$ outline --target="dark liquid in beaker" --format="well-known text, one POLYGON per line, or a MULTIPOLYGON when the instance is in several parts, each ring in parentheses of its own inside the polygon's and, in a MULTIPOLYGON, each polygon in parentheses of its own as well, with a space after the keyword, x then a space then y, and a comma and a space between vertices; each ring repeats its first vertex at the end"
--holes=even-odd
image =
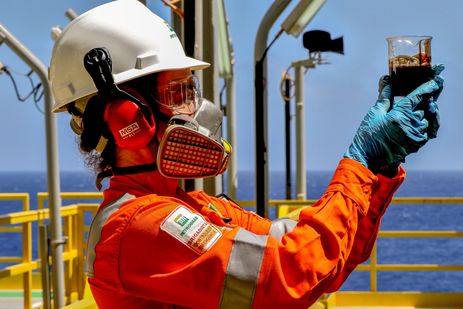
POLYGON ((423 65, 419 66, 399 66, 394 69, 396 70, 391 70, 391 75, 392 87, 394 96, 406 96, 422 84, 428 81, 432 78, 432 73, 430 65, 423 65))

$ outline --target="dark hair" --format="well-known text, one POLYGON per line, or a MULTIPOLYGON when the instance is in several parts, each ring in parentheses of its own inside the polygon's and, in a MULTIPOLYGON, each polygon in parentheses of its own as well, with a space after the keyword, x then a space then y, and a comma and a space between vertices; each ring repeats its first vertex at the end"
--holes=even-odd
POLYGON ((115 143, 113 138, 108 129, 104 120, 105 104, 98 96, 93 96, 88 102, 83 117, 83 130, 80 136, 80 150, 84 155, 85 159, 84 160, 86 165, 98 173, 115 164, 115 143), (95 150, 101 137, 108 139, 106 146, 101 154, 95 150))
MULTIPOLYGON (((103 171, 109 167, 113 166, 116 162, 115 151, 115 141, 104 120, 104 114, 106 106, 106 102, 102 102, 97 94, 89 99, 82 117, 83 123, 83 130, 80 136, 80 150, 84 157, 85 164, 97 173, 103 171), (102 136, 109 140, 108 141, 102 153, 98 153, 95 149, 102 136)), ((157 114, 157 108, 153 98, 155 94, 156 84, 156 74, 149 75, 133 80, 120 85, 121 88, 130 88, 136 90, 145 100, 155 114, 157 114)))

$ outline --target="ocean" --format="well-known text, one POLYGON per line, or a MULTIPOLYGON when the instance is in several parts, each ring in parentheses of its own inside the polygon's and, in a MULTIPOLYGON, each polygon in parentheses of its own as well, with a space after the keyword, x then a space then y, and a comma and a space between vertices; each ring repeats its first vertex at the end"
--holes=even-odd
MULTIPOLYGON (((379 264, 432 264, 459 265, 463 264, 463 238, 380 238, 377 244, 379 264)), ((436 230, 440 231, 447 230, 463 231, 463 205, 391 205, 384 217, 381 226, 381 230, 436 230)), ((427 271, 415 272, 378 272, 378 290, 384 291, 463 292, 463 272, 427 271)), ((407 178, 394 197, 463 197, 463 171, 408 171, 407 178)), ((45 172, 2 172, 0 176, 0 193, 30 193, 32 210, 36 208, 37 192, 46 192, 47 181, 45 172)), ((93 173, 88 172, 61 172, 61 188, 62 192, 77 191, 86 192, 95 190, 93 173)), ((309 199, 317 199, 324 193, 331 178, 332 171, 307 172, 307 193, 309 199)), ((0 233, 0 256, 21 256, 20 234, 0 233)), ((254 172, 239 172, 238 177, 238 200, 254 200, 254 172)), ((269 183, 269 199, 285 199, 285 172, 270 172, 269 183)), ((354 272, 340 289, 348 291, 360 291, 369 289, 370 281, 368 272, 354 272)), ((0 202, 0 215, 21 210, 20 203, 0 202)), ((34 237, 33 252, 36 259, 36 237, 34 237)), ((295 195, 295 181, 293 176, 293 198, 295 195)), ((32 226, 35 234, 37 226, 32 226)), ((0 264, 1 268, 7 264, 0 264)))

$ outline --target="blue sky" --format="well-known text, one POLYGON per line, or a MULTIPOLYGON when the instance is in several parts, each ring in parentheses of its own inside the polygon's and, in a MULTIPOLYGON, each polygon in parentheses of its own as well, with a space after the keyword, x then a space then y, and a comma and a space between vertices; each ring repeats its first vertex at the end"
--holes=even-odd
MULTIPOLYGON (((306 146, 308 170, 333 170, 349 144, 361 120, 376 98, 378 78, 387 72, 387 44, 385 38, 394 35, 412 34, 433 36, 432 47, 433 63, 444 62, 447 68, 443 74, 446 81, 445 89, 439 100, 442 123, 438 138, 428 143, 420 152, 409 157, 405 168, 420 170, 463 170, 463 124, 461 117, 463 110, 461 98, 463 63, 460 59, 463 52, 462 2, 458 0, 435 1, 429 0, 390 0, 386 1, 352 0, 348 1, 328 0, 305 30, 327 30, 335 37, 344 36, 345 55, 331 54, 326 56, 330 64, 318 66, 308 71, 305 77, 306 146)), ((253 55, 255 37, 259 23, 272 2, 268 0, 225 0, 235 53, 236 92, 238 140, 237 148, 238 170, 254 170, 254 120, 253 55)), ((0 171, 46 170, 44 116, 38 111, 31 99, 22 104, 16 99, 11 82, 3 73, 0 77, 0 127, 2 131, 0 135, 1 152, 0 171)), ((53 44, 50 33, 51 27, 57 25, 64 26, 69 22, 63 13, 71 7, 79 14, 105 1, 61 0, 43 0, 39 1, 15 0, 4 3, 0 12, 0 22, 48 66, 53 44)), ((271 170, 284 170, 284 108, 279 90, 279 82, 282 74, 292 61, 307 58, 307 52, 302 46, 302 37, 296 38, 283 34, 268 52, 269 76, 269 158, 271 170)), ((69 127, 69 117, 65 114, 58 114, 59 158, 61 170, 85 170, 77 145, 76 137, 69 127)), ((15 71, 26 73, 30 70, 4 43, 0 48, 0 61, 15 71)), ((169 21, 169 11, 157 0, 148 0, 148 7, 169 21)), ((285 17, 298 1, 293 0, 272 29, 269 38, 273 38, 285 17)), ((25 78, 16 74, 23 94, 29 91, 25 78)))

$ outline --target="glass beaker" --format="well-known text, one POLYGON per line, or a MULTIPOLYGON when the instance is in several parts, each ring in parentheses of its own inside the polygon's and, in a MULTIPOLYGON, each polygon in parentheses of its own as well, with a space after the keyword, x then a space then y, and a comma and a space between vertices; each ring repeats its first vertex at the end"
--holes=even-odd
POLYGON ((407 95, 419 86, 432 78, 431 63, 431 36, 395 36, 386 38, 388 45, 389 67, 389 74, 391 78, 393 93, 394 96, 403 96, 407 95))

